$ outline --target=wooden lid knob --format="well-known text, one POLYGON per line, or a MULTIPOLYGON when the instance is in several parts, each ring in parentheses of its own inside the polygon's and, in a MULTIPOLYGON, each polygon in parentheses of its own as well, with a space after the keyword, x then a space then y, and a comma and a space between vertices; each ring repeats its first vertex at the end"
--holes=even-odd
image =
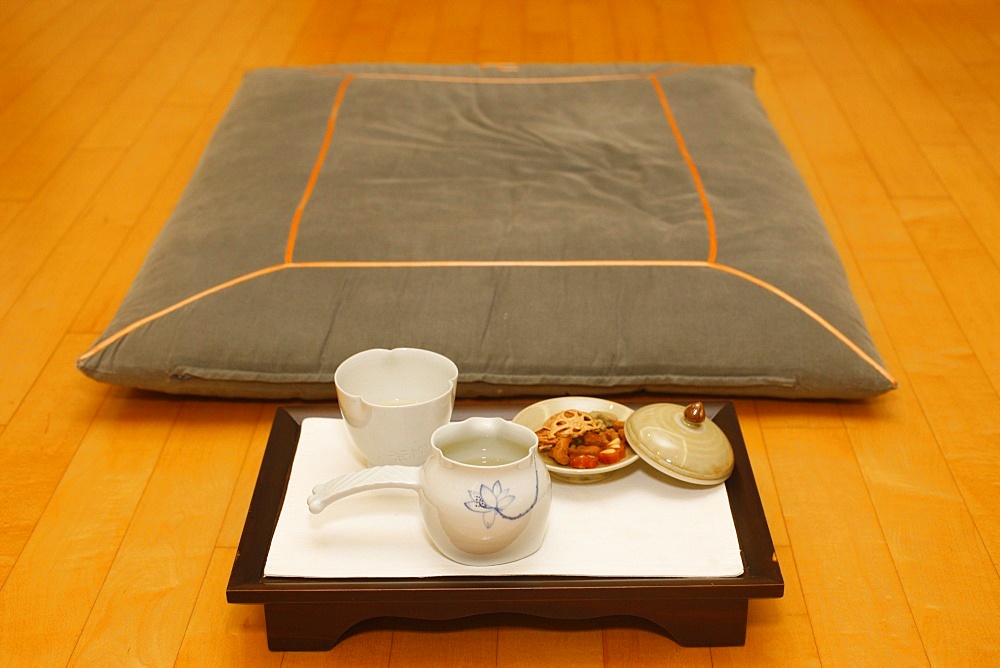
POLYGON ((688 422, 694 424, 701 424, 706 418, 706 412, 703 402, 697 401, 690 404, 684 409, 684 419, 688 422))

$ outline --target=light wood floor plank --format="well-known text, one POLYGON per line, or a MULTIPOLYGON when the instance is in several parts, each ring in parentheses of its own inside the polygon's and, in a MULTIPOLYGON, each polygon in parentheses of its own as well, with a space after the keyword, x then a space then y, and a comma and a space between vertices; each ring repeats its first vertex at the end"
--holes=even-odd
POLYGON ((905 229, 900 223, 892 224, 893 211, 885 191, 837 105, 835 96, 810 62, 804 45, 787 15, 778 6, 763 0, 752 0, 743 4, 754 11, 751 30, 768 36, 767 46, 761 48, 772 76, 778 81, 779 94, 805 147, 810 161, 841 228, 850 242, 849 250, 858 261, 874 258, 914 255, 913 245, 905 229), (889 222, 874 234, 870 226, 873 219, 889 222))
MULTIPOLYGON (((914 7, 925 23, 944 45, 966 66, 973 64, 1000 60, 1000 44, 992 40, 989 33, 990 28, 997 34, 996 22, 1000 20, 1000 7, 994 2, 977 4, 978 14, 975 19, 963 11, 962 3, 951 4, 916 2, 914 7)), ((967 3, 964 9, 973 9, 967 3)))
POLYGON ((840 31, 819 1, 791 1, 784 3, 789 18, 796 26, 812 61, 824 80, 829 84, 832 98, 842 111, 851 129, 865 150, 865 154, 890 196, 941 196, 944 188, 900 117, 892 101, 884 94, 855 53, 853 46, 840 31))
POLYGON ((182 105, 209 106, 215 101, 237 71, 239 60, 244 51, 252 40, 261 38, 260 32, 265 19, 274 9, 277 0, 236 0, 222 18, 198 54, 191 62, 162 103, 167 106, 182 105))
MULTIPOLYGON (((958 487, 950 458, 941 456, 939 438, 924 420, 922 406, 907 387, 902 389, 898 400, 879 407, 854 407, 844 412, 850 439, 865 474, 868 488, 920 635, 931 663, 936 665, 993 663, 1000 654, 1000 648, 988 628, 995 627, 1000 606, 1000 583, 993 572, 994 565, 983 541, 983 528, 974 513, 970 513, 968 494, 958 487), (980 637, 973 647, 956 647, 947 635, 946 628, 962 628, 980 637)), ((985 522, 995 516, 996 496, 993 492, 993 511, 985 511, 985 522)))
MULTIPOLYGON (((286 60, 287 64, 315 64, 336 63, 337 53, 348 34, 357 3, 353 2, 319 2, 314 4, 305 19, 299 35, 292 41, 292 49, 286 60)), ((284 12, 279 12, 274 16, 279 16, 284 12)))
POLYGON ((996 392, 1000 393, 1000 352, 995 345, 997 332, 1000 332, 1000 267, 989 254, 972 227, 957 209, 952 200, 919 199, 915 200, 897 200, 895 204, 947 304, 996 392))
MULTIPOLYGON (((326 652, 289 652, 284 654, 281 668, 303 668, 353 666, 360 668, 382 668, 396 665, 397 660, 404 666, 409 662, 418 664, 437 660, 438 652, 434 650, 428 654, 408 655, 400 652, 395 659, 391 647, 394 631, 387 629, 368 630, 346 637, 334 648, 326 652)), ((453 638, 444 639, 438 638, 438 644, 453 642, 453 638)))
POLYGON ((108 110, 80 142, 82 147, 126 147, 135 141, 199 50, 211 37, 233 0, 220 2, 199 2, 179 4, 176 8, 183 13, 184 20, 167 33, 157 47, 149 52, 141 68, 129 81, 108 110))
POLYGON ((122 11, 120 16, 106 16, 101 23, 109 23, 121 33, 68 94, 66 102, 38 123, 32 132, 24 139, 7 162, 19 165, 0 187, 0 197, 27 198, 37 192, 54 170, 80 145, 80 141, 109 108, 146 59, 150 44, 157 44, 166 30, 175 25, 182 15, 183 6, 178 5, 175 11, 161 11, 159 7, 140 15, 138 20, 127 12, 122 11))
POLYGON ((569 20, 568 3, 563 0, 525 0, 525 5, 523 49, 522 56, 527 62, 569 62, 571 54, 569 34, 566 30, 569 20))
MULTIPOLYGON (((774 544, 778 546, 789 546, 789 541, 774 477, 767 454, 762 429, 762 421, 758 408, 758 401, 743 400, 736 403, 737 414, 740 421, 740 426, 752 467, 756 483, 774 544)), ((765 417, 765 421, 774 422, 769 420, 765 417)))
MULTIPOLYGON (((8 62, 12 55, 18 52, 28 43, 37 43, 40 32, 52 23, 56 17, 71 4, 71 0, 51 1, 20 1, 11 0, 0 4, 0 19, 5 27, 0 37, 0 67, 8 68, 8 62)), ((36 67, 43 67, 42 63, 36 63, 36 67)))
POLYGON ((996 176, 976 150, 968 144, 926 146, 924 149, 945 185, 951 198, 962 213, 997 266, 1000 266, 1000 227, 996 223, 1000 218, 1000 177, 996 176))
MULTIPOLYGON (((38 369, 70 326, 81 303, 85 301, 99 276, 88 269, 98 262, 111 262, 126 237, 133 222, 147 206, 148 191, 134 189, 134 180, 139 177, 152 184, 160 183, 175 154, 204 114, 199 108, 182 108, 159 111, 136 144, 123 157, 97 192, 85 211, 59 240, 42 269, 38 271, 0 320, 0 347, 8 349, 18 348, 19 354, 5 366, 5 382, 0 397, 22 395, 34 381, 38 369), (29 340, 23 341, 23 331, 34 332, 29 340)), ((14 401, 12 397, 0 403, 7 411, 14 401)))
POLYGON ((239 544, 250 503, 256 483, 261 463, 277 407, 273 405, 265 405, 261 412, 250 441, 250 443, 229 503, 224 521, 216 541, 216 546, 220 548, 236 548, 239 544))
POLYGON ((712 666, 760 665, 813 666, 821 665, 811 622, 799 579, 794 557, 791 547, 779 544, 776 550, 785 585, 785 593, 781 599, 760 599, 749 602, 746 646, 733 648, 711 648, 712 666))
POLYGON ((615 62, 618 49, 617 40, 605 27, 613 21, 613 14, 607 4, 588 2, 571 2, 568 7, 569 15, 569 29, 572 58, 574 62, 582 63, 595 62, 615 62))
MULTIPOLYGON (((171 170, 149 194, 150 198, 145 207, 134 210, 131 218, 122 217, 116 222, 122 226, 131 225, 123 241, 110 258, 105 258, 98 281, 91 292, 81 304, 70 328, 72 332, 88 332, 96 337, 111 321, 131 282, 136 275, 151 245, 179 199, 199 160, 218 120, 224 111, 229 95, 220 95, 220 103, 203 113, 195 126, 189 128, 189 138, 178 136, 171 149, 177 151, 163 166, 171 170)), ((135 148, 134 153, 141 159, 155 161, 157 155, 135 148)), ((192 118, 193 109, 184 109, 179 112, 183 118, 192 118)), ((151 127, 153 137, 158 124, 154 122, 151 127)))
POLYGON ((41 371, 37 382, 25 395, 22 408, 9 421, 0 436, 0 519, 0 587, 6 579, 46 508, 107 392, 107 388, 90 384, 79 375, 64 373, 82 346, 89 342, 83 337, 67 336, 55 349, 51 358, 41 371))
MULTIPOLYGON (((479 36, 477 28, 481 25, 485 2, 484 0, 444 0, 436 14, 436 32, 428 53, 431 62, 476 62, 478 58, 478 48, 479 36)), ((385 48, 381 57, 386 60, 385 48)))
MULTIPOLYGON (((713 666, 712 648, 689 648, 679 646, 663 634, 651 629, 627 627, 619 628, 609 626, 604 629, 603 636, 604 655, 602 661, 596 661, 590 665, 626 668, 661 665, 698 667, 699 666, 713 666)), ((555 663, 558 659, 550 658, 545 663, 555 663)), ((533 665, 527 661, 522 665, 533 665)), ((539 659, 546 658, 544 654, 539 659)))
POLYGON ((966 64, 967 68, 980 86, 989 93, 994 101, 1000 103, 1000 60, 988 62, 966 64))
POLYGON ((617 59, 626 62, 641 61, 654 62, 667 59, 665 56, 670 45, 665 43, 660 27, 661 22, 670 22, 670 16, 659 16, 655 5, 647 1, 620 3, 614 10, 612 22, 617 48, 617 59))
POLYGON ((880 664, 917 665, 926 660, 918 631, 874 508, 866 492, 865 480, 844 429, 773 429, 764 433, 769 457, 778 480, 778 491, 820 659, 827 665, 876 665, 880 664))
MULTIPOLYGON (((319 4, 319 0, 283 0, 267 17, 262 26, 239 61, 240 69, 247 70, 261 67, 296 64, 289 60, 289 55, 293 50, 298 39, 308 25, 310 12, 319 4)), ((334 29, 341 30, 341 25, 334 25, 334 29)))
POLYGON ((231 496, 261 407, 253 403, 185 402, 145 487, 76 646, 71 664, 84 666, 99 665, 111 657, 130 656, 143 665, 170 665, 175 659, 215 546, 227 503, 231 496), (127 618, 121 616, 119 610, 131 610, 127 618))
MULTIPOLYGON (((984 34, 996 48, 1000 48, 1000 6, 994 0, 962 0, 954 3, 957 9, 968 19, 968 25, 974 26, 984 34)), ((961 37, 956 34, 956 38, 961 37)))
MULTIPOLYGON (((429 62, 431 52, 438 30, 439 12, 434 8, 430 12, 427 7, 407 2, 401 2, 397 7, 394 19, 387 28, 390 32, 381 56, 388 62, 429 62)), ((472 31, 473 35, 478 36, 480 31, 472 31)))
POLYGON ((334 53, 330 62, 368 62, 379 61, 387 46, 390 33, 388 29, 392 24, 397 8, 397 0, 377 0, 370 2, 360 2, 355 4, 338 49, 334 53))
POLYGON ((826 9, 841 31, 851 42, 853 48, 881 89, 892 102, 895 110, 920 144, 965 142, 967 138, 955 118, 896 40, 892 26, 883 26, 866 0, 825 0, 826 9))
MULTIPOLYGON (((577 628, 566 630, 536 626, 530 626, 500 625, 495 641, 496 645, 495 658, 484 654, 480 663, 495 660, 497 666, 528 667, 542 665, 602 666, 604 662, 605 650, 602 630, 598 628, 577 628)), ((705 649, 693 650, 680 649, 678 655, 697 653, 704 655, 705 649)))
MULTIPOLYGON (((928 315, 922 323, 909 323, 906 330, 922 332, 919 350, 924 351, 929 345, 938 350, 962 349, 962 344, 954 340, 955 324, 947 308, 928 308, 929 304, 940 303, 936 290, 911 272, 901 271, 907 267, 919 267, 918 253, 883 192, 868 175, 868 165, 835 114, 824 107, 824 117, 819 118, 823 132, 800 130, 803 135, 817 139, 807 143, 807 150, 822 177, 823 186, 845 231, 869 290, 886 295, 880 302, 881 315, 898 349, 903 338, 906 344, 917 342, 901 333, 897 325, 904 312, 911 319, 918 314, 928 315), (873 237, 862 225, 862 221, 878 225, 881 245, 886 241, 885 230, 892 230, 897 242, 871 251, 871 257, 858 250, 873 237), (882 281, 891 278, 894 282, 891 299, 886 294, 890 288, 882 281), (897 259, 878 267, 878 256, 897 259), (838 166, 850 166, 851 173, 838 174, 838 166), (935 341, 931 332, 940 332, 943 339, 935 341), (930 330, 923 326, 933 323, 935 327, 930 330)), ((969 424, 965 434, 951 434, 936 443, 929 456, 936 457, 939 466, 970 486, 965 498, 972 510, 972 522, 962 513, 954 518, 955 541, 973 546, 981 538, 992 544, 993 524, 986 509, 993 490, 980 484, 978 475, 960 464, 967 458, 957 454, 967 449, 978 464, 983 458, 974 454, 988 451, 989 436, 982 435, 981 426, 969 424), (946 459, 941 459, 937 447, 943 448, 946 459)), ((918 354, 916 349, 900 353, 908 379, 918 385, 917 391, 925 398, 924 409, 942 417, 948 414, 938 381, 943 374, 957 374, 956 363, 975 380, 982 378, 982 369, 968 357, 948 355, 952 365, 935 375, 919 376, 919 367, 931 358, 944 359, 944 354, 918 354)), ((788 38, 792 25, 773 13, 761 13, 755 18, 764 29, 784 32, 783 49, 770 55, 772 68, 787 85, 797 80, 790 77, 792 68, 803 77, 802 64, 793 65, 783 59, 795 55, 797 40, 788 38)), ((915 605, 934 605, 935 594, 925 590, 922 574, 904 570, 902 586, 915 605)), ((807 98, 799 88, 786 88, 786 96, 799 124, 817 122, 816 117, 810 118, 804 103, 807 98)), ((969 386, 979 391, 961 393, 964 402, 986 391, 986 411, 1000 415, 1000 408, 994 408, 995 396, 990 387, 973 381, 969 386)), ((974 570, 989 565, 989 554, 981 551, 973 554, 974 570)), ((982 610, 983 599, 971 596, 958 609, 982 610)), ((934 518, 928 523, 915 523, 931 533, 938 529, 940 518, 934 518)), ((813 100, 821 99, 822 90, 813 82, 808 90, 813 100)), ((926 516, 909 513, 898 522, 903 525, 926 516)), ((890 544, 896 552, 908 554, 912 546, 890 544)), ((947 652, 947 647, 934 645, 935 657, 947 652)), ((892 511, 892 505, 877 508, 880 514, 892 511)), ((947 401, 951 411, 960 402, 947 401)), ((783 496, 782 505, 787 517, 788 509, 783 496)), ((992 647, 983 650, 988 655, 995 651, 992 647)), ((986 594, 985 601, 990 601, 993 594, 986 594)))
MULTIPOLYGON (((117 391, 111 392, 96 414, 66 471, 0 591, 0 657, 24 657, 24 662, 36 665, 66 665, 96 601, 142 495, 156 467, 163 446, 176 420, 179 403, 117 391)), ((130 575, 140 583, 148 571, 141 567, 130 575)), ((128 613, 118 621, 127 622, 128 613)))
MULTIPOLYGON (((55 7, 50 15, 52 20, 44 23, 7 58, 3 65, 4 76, 0 78, 0 125, 6 132, 0 136, 11 137, 9 131, 19 124, 11 122, 11 118, 26 126, 22 131, 26 133, 32 128, 31 123, 45 116, 61 103, 63 94, 73 86, 75 78, 85 72, 91 59, 96 58, 110 43, 106 34, 104 40, 94 36, 104 21, 115 14, 114 9, 104 14, 111 3, 98 0, 94 3, 72 3, 64 7, 55 7)), ((0 153, 0 160, 6 154, 0 153)))
POLYGON ((511 0, 502 4, 493 2, 486 3, 483 13, 483 23, 479 30, 480 35, 477 47, 476 61, 483 63, 517 63, 525 60, 524 51, 526 11, 524 7, 526 0, 511 0))
POLYGON ((869 272, 869 280, 892 304, 881 307, 886 311, 889 330, 922 410, 935 435, 938 447, 955 479, 984 542, 995 563, 1000 563, 1000 518, 996 511, 1000 506, 1000 489, 989 480, 1000 479, 1000 463, 996 456, 1000 435, 989 427, 1000 413, 1000 399, 958 325, 950 317, 950 310, 927 269, 921 262, 890 262, 869 272), (921 331, 920 342, 907 338, 906 332, 921 331))
POLYGON ((6 201, 0 200, 0 234, 4 234, 11 225, 20 212, 25 206, 24 202, 16 201, 6 201))
POLYGON ((667 4, 658 4, 656 20, 668 59, 677 62, 712 63, 716 61, 704 21, 704 14, 698 0, 685 0, 667 4))
POLYGON ((203 666, 257 666, 273 668, 283 665, 283 653, 268 652, 263 606, 230 605, 220 593, 224 591, 236 556, 236 547, 214 549, 174 665, 178 667, 199 668, 203 666))
MULTIPOLYGON (((93 196, 121 158, 123 151, 115 150, 77 151, 53 174, 43 190, 22 208, 15 219, 0 234, 0 318, 5 316, 72 224, 80 215, 93 196)), ((12 401, 0 402, 0 416, 8 414, 12 401)), ((0 418, 0 422, 6 422, 6 418, 0 418)))
POLYGON ((890 30, 911 61, 954 117, 973 144, 990 166, 995 175, 1000 175, 1000 104, 984 91, 967 69, 933 31, 921 15, 901 0, 894 0, 889 2, 870 3, 870 7, 885 27, 890 30))
POLYGON ((441 632, 397 629, 392 632, 389 667, 393 668, 424 667, 430 661, 436 661, 444 665, 471 668, 484 665, 503 665, 498 661, 497 634, 496 628, 486 626, 464 629, 457 625, 457 630, 448 630, 443 638, 441 632))

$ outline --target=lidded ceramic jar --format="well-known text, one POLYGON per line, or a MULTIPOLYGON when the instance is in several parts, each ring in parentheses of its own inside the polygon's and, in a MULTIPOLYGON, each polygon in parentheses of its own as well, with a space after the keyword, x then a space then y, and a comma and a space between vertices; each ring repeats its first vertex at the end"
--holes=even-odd
POLYGON ((725 481, 732 472, 734 464, 734 454, 728 439, 719 427, 707 417, 703 402, 696 402, 686 406, 668 403, 649 404, 638 409, 626 420, 625 429, 629 444, 642 459, 661 472, 688 483, 703 485, 713 485, 725 481))

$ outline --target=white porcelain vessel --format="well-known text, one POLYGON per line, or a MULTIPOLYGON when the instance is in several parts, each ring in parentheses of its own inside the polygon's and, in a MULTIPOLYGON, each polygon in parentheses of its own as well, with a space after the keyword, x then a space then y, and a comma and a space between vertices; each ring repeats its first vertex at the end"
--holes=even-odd
POLYGON ((335 384, 339 407, 354 443, 372 465, 419 465, 430 455, 430 438, 435 429, 449 422, 454 405, 458 373, 457 366, 448 358, 435 352, 413 348, 364 350, 346 359, 335 371, 335 384))
POLYGON ((473 417, 461 422, 451 423, 437 429, 431 437, 431 454, 420 467, 384 466, 366 469, 339 477, 314 487, 307 504, 313 513, 319 513, 331 503, 348 495, 379 488, 398 487, 417 490, 424 525, 434 545, 447 557, 457 562, 470 565, 495 565, 522 559, 538 550, 543 541, 551 504, 551 484, 548 472, 538 453, 537 436, 528 428, 500 418, 473 417))

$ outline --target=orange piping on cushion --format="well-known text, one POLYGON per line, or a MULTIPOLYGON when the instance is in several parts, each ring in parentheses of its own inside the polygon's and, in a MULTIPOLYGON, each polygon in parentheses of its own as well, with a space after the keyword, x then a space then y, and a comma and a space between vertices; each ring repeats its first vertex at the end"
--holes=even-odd
POLYGON ((833 335, 895 386, 897 382, 888 371, 820 315, 787 293, 755 276, 729 266, 702 261, 690 260, 590 260, 568 261, 564 260, 484 261, 439 260, 435 261, 318 261, 275 265, 249 273, 214 286, 134 322, 101 341, 79 357, 77 361, 84 361, 139 328, 200 299, 228 288, 281 270, 303 268, 395 268, 444 267, 582 267, 629 266, 707 268, 721 271, 750 282, 770 292, 800 310, 833 335))
POLYGON ((828 331, 890 382, 894 388, 898 386, 897 382, 887 369, 866 353, 856 344, 848 338, 839 330, 817 313, 801 302, 777 287, 759 278, 735 268, 712 262, 710 266, 716 269, 743 279, 760 287, 770 292, 798 309, 828 331))
POLYGON ((799 310, 829 332, 895 386, 897 382, 887 370, 838 329, 816 312, 776 286, 741 270, 714 262, 687 260, 510 260, 485 261, 439 260, 435 261, 324 261, 297 263, 288 267, 317 268, 412 268, 441 267, 665 267, 709 268, 724 272, 747 281, 770 292, 799 310))
POLYGON ((702 205, 706 221, 709 248, 707 261, 714 264, 717 254, 717 241, 714 215, 697 168, 687 148, 672 112, 664 91, 656 75, 648 76, 656 91, 665 115, 678 145, 679 150, 691 174, 702 205))
POLYGON ((711 267, 709 263, 697 260, 614 260, 596 259, 594 260, 485 260, 481 261, 469 260, 383 261, 322 261, 298 262, 288 266, 288 268, 417 268, 494 267, 711 267))
POLYGON ((355 73, 356 78, 402 81, 412 81, 446 83, 492 84, 504 85, 588 83, 640 79, 647 75, 639 73, 629 74, 589 75, 548 77, 527 77, 515 78, 444 75, 388 73, 355 73))
POLYGON ((300 202, 296 208, 289 232, 284 261, 288 263, 292 262, 297 234, 305 208, 310 198, 325 160, 326 155, 334 132, 336 122, 346 89, 353 79, 353 75, 347 75, 340 84, 328 119, 325 136, 300 202))
POLYGON ((606 266, 672 266, 685 267, 708 266, 703 261, 637 260, 546 261, 542 260, 512 261, 483 261, 441 260, 437 261, 316 261, 273 265, 229 280, 202 291, 131 323, 98 343, 78 357, 78 361, 84 361, 134 331, 142 327, 203 298, 239 284, 286 269, 315 268, 422 268, 479 267, 523 267, 527 266, 544 267, 569 266, 589 267, 606 266))
POLYGON ((313 268, 396 268, 443 267, 520 267, 529 266, 544 267, 567 266, 593 267, 598 266, 673 266, 686 267, 707 266, 703 261, 637 260, 548 261, 540 260, 516 261, 443 261, 319 261, 279 264, 260 269, 213 286, 131 323, 98 343, 78 357, 78 361, 84 361, 141 327, 199 300, 233 286, 286 269, 313 268))
POLYGON ((341 70, 332 71, 339 76, 351 76, 357 79, 431 82, 444 83, 496 84, 503 85, 548 84, 593 83, 616 81, 638 80, 653 77, 664 76, 696 68, 696 65, 680 65, 651 73, 629 73, 598 75, 573 75, 545 77, 498 77, 420 74, 365 72, 348 73, 341 70))
POLYGON ((94 346, 79 357, 77 361, 83 361, 90 357, 139 328, 200 299, 228 288, 283 269, 290 265, 274 265, 238 277, 224 282, 202 291, 138 320, 123 328, 94 346))
POLYGON ((440 260, 436 261, 323 261, 299 263, 289 266, 308 268, 410 268, 433 267, 608 267, 612 266, 629 267, 667 267, 708 268, 724 272, 747 281, 770 292, 799 310, 829 332, 895 386, 897 382, 887 370, 823 317, 800 301, 773 285, 744 271, 714 262, 691 260, 511 260, 485 261, 440 260))

